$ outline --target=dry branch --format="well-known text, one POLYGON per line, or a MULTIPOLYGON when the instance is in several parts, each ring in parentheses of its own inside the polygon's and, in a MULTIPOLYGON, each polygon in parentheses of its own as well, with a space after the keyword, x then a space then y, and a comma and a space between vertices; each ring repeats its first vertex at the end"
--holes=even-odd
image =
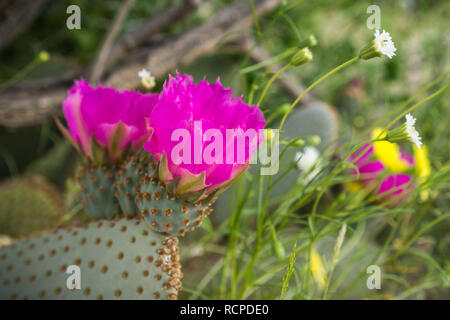
MULTIPOLYGON (((200 57, 211 53, 218 49, 220 45, 238 35, 238 31, 245 32, 245 28, 249 27, 252 23, 252 14, 247 0, 243 0, 224 9, 206 23, 183 34, 170 39, 150 48, 137 48, 135 54, 127 60, 126 64, 110 72, 105 82, 118 88, 132 88, 138 85, 137 71, 146 66, 156 77, 164 76, 169 72, 200 57)), ((3 93, 0 97, 0 125, 11 127, 16 127, 36 124, 57 113, 68 88, 66 82, 60 85, 56 84, 43 90, 20 90, 16 89, 3 93)), ((261 15, 271 10, 278 4, 280 0, 254 0, 257 15, 261 15)))
MULTIPOLYGON (((157 48, 151 50, 145 54, 145 59, 141 59, 128 63, 115 72, 107 79, 107 83, 117 88, 135 87, 139 84, 139 80, 136 76, 137 72, 144 67, 148 69, 157 77, 164 75, 182 65, 187 64, 202 56, 212 53, 226 40, 230 40, 239 35, 239 31, 246 31, 242 29, 249 27, 253 23, 251 10, 248 1, 242 1, 223 10, 203 25, 193 29, 157 48)), ((279 0, 260 0, 254 2, 257 15, 263 14, 274 8, 279 2, 279 0)))
POLYGON ((115 18, 111 28, 108 32, 103 43, 95 63, 91 74, 90 81, 94 83, 97 83, 103 73, 107 63, 109 55, 115 39, 126 17, 133 6, 135 0, 124 0, 124 2, 115 18))
POLYGON ((152 18, 146 23, 135 30, 124 35, 113 48, 107 63, 111 64, 122 58, 134 49, 151 38, 158 33, 176 22, 181 20, 199 6, 203 0, 184 0, 182 3, 169 9, 162 14, 152 18))
POLYGON ((17 36, 31 23, 32 23, 44 7, 48 0, 2 0, 0 3, 0 50, 8 44, 17 36))

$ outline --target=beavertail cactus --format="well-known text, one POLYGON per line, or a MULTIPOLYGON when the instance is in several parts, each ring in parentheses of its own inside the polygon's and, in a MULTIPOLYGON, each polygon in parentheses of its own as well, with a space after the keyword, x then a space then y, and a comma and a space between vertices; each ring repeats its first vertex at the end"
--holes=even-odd
POLYGON ((130 218, 102 219, 78 227, 62 228, 17 242, 0 249, 0 299, 177 299, 177 293, 181 288, 181 272, 179 263, 178 242, 177 237, 166 237, 151 231, 140 218, 130 218), (67 280, 74 271, 74 266, 79 267, 80 289, 72 289, 73 282, 67 280))
POLYGON ((256 149, 262 136, 259 131, 265 124, 263 113, 258 107, 245 104, 241 98, 232 97, 231 89, 225 89, 218 80, 214 85, 205 81, 195 84, 191 76, 178 74, 176 79, 170 76, 160 95, 147 95, 127 91, 119 92, 110 88, 91 88, 84 80, 75 83, 62 107, 70 130, 58 123, 61 130, 83 156, 86 163, 77 175, 82 191, 79 199, 90 215, 97 220, 80 227, 63 228, 21 241, 0 249, 0 298, 61 299, 176 299, 181 286, 181 276, 176 236, 194 230, 212 210, 211 205, 224 190, 248 168, 251 155, 256 149), (66 272, 80 267, 81 290, 72 288, 66 272), (173 138, 174 132, 183 136, 182 147, 173 138), (203 145, 203 128, 209 144, 203 145), (229 141, 228 133, 235 130, 229 141))

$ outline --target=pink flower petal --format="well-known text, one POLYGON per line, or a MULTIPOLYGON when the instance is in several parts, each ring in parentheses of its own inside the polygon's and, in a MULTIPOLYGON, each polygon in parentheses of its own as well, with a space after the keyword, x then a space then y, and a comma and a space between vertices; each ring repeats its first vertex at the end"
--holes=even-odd
POLYGON ((361 176, 363 182, 368 182, 374 180, 378 174, 384 170, 385 168, 384 164, 380 161, 379 160, 375 160, 373 161, 367 162, 367 163, 363 165, 358 169, 361 176))
POLYGON ((389 196, 395 196, 403 193, 408 184, 410 183, 412 179, 409 175, 405 174, 397 174, 395 175, 391 175, 383 179, 381 183, 378 191, 377 194, 382 194, 388 192, 389 192, 389 196))
MULTIPOLYGON (((235 166, 247 163, 259 142, 257 131, 264 127, 265 122, 263 112, 256 106, 250 106, 243 102, 241 98, 233 97, 231 89, 223 88, 218 78, 215 83, 209 83, 204 79, 199 83, 194 83, 191 75, 181 75, 177 73, 176 78, 171 76, 165 83, 162 91, 150 117, 150 125, 154 130, 153 137, 144 145, 144 149, 154 154, 157 159, 165 152, 167 156, 169 169, 175 177, 181 177, 189 172, 195 175, 206 172, 205 184, 212 188, 232 179, 235 166), (176 129, 184 129, 189 133, 190 141, 186 143, 190 146, 190 161, 181 163, 172 159, 172 151, 180 142, 171 140, 172 134, 176 129), (201 144, 202 137, 208 129, 218 130, 223 139, 220 144, 222 151, 214 154, 215 164, 207 163, 203 156, 205 150, 214 140, 201 144), (254 129, 255 135, 245 140, 245 146, 242 153, 232 141, 227 143, 227 129, 240 129, 244 132, 248 129, 254 129), (196 137, 200 137, 200 144, 196 143, 196 137), (227 154, 231 161, 226 162, 227 154), (236 163, 241 159, 243 163, 236 163), (229 156, 233 153, 233 157, 229 156)), ((242 133, 237 134, 242 137, 242 133)))
POLYGON ((91 157, 90 142, 91 134, 105 147, 110 145, 111 134, 116 128, 118 123, 122 123, 125 129, 120 140, 120 152, 132 141, 135 153, 149 137, 151 132, 148 122, 148 119, 158 98, 158 94, 144 94, 134 91, 120 91, 100 85, 96 88, 91 87, 85 80, 75 81, 75 85, 68 91, 68 96, 63 103, 63 109, 70 133, 74 140, 78 142, 88 157, 91 157))

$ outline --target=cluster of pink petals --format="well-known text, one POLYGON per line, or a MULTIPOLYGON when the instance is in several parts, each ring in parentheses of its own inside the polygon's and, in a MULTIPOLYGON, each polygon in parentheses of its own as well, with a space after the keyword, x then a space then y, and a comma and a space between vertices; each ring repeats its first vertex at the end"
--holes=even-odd
POLYGON ((68 92, 68 96, 63 103, 63 112, 69 128, 68 134, 72 141, 79 145, 88 158, 92 159, 92 139, 95 138, 97 142, 108 150, 110 158, 113 162, 127 146, 131 145, 133 151, 137 152, 149 137, 151 133, 148 120, 157 98, 157 94, 144 94, 134 91, 120 91, 100 85, 96 88, 91 87, 89 83, 84 80, 79 80, 68 92))
MULTIPOLYGON (((366 144, 359 150, 351 155, 348 159, 358 168, 353 170, 353 175, 359 175, 359 180, 365 185, 373 186, 378 184, 377 195, 386 195, 390 197, 400 197, 402 200, 407 194, 408 190, 414 187, 410 185, 413 176, 403 173, 388 173, 386 167, 383 162, 373 157, 374 151, 374 146, 370 144, 366 144)), ((412 156, 400 150, 401 158, 411 169, 414 165, 414 160, 412 156)))
MULTIPOLYGON (((69 130, 60 126, 63 132, 90 160, 94 158, 94 143, 108 151, 110 162, 115 163, 125 149, 136 153, 143 148, 154 155, 155 161, 160 161, 165 154, 166 163, 164 182, 177 178, 185 185, 191 185, 195 179, 195 191, 205 188, 213 190, 228 183, 238 176, 248 167, 248 163, 262 136, 258 134, 265 124, 264 115, 257 106, 249 106, 239 97, 232 97, 232 90, 223 87, 218 79, 215 83, 209 83, 205 80, 195 84, 191 76, 177 74, 176 78, 170 76, 160 94, 144 94, 134 91, 121 91, 101 86, 93 88, 84 80, 76 81, 63 103, 63 111, 69 130), (200 123, 202 133, 213 128, 223 136, 223 160, 206 163, 202 156, 200 162, 194 160, 189 163, 175 163, 172 159, 172 150, 179 142, 172 139, 173 132, 178 129, 186 129, 193 137, 198 131, 193 122, 200 123), (246 140, 245 155, 240 154, 235 143, 231 143, 225 139, 228 129, 242 129, 242 135, 248 128, 256 132, 254 137, 246 140), (234 159, 226 158, 230 151, 233 151, 234 159)), ((194 139, 192 139, 192 158, 197 151, 201 156, 208 142, 202 143, 200 150, 195 150, 194 139)))
MULTIPOLYGON (((176 78, 171 76, 165 84, 157 102, 150 117, 150 124, 154 131, 150 140, 145 144, 144 149, 152 153, 158 160, 165 154, 167 158, 168 169, 173 180, 178 177, 182 180, 189 177, 205 173, 205 180, 203 185, 197 188, 206 187, 210 190, 218 187, 232 180, 246 169, 251 155, 259 142, 259 135, 256 142, 246 146, 245 160, 244 164, 237 161, 237 152, 235 144, 226 143, 226 129, 252 129, 257 132, 264 127, 265 123, 263 112, 256 106, 250 106, 243 102, 242 98, 232 97, 232 90, 223 87, 218 79, 215 83, 209 83, 205 80, 195 84, 191 75, 181 75, 177 73, 176 78), (199 147, 194 145, 194 139, 191 140, 192 147, 191 162, 187 163, 176 164, 171 157, 172 150, 179 141, 172 141, 171 136, 175 129, 184 129, 190 132, 191 138, 197 133, 198 128, 194 126, 194 122, 201 123, 201 129, 203 133, 207 130, 213 128, 220 131, 223 138, 223 159, 212 164, 206 164, 202 156, 200 163, 194 161, 194 151, 202 155, 204 150, 194 150, 199 147), (234 152, 234 162, 226 161, 225 157, 230 151, 234 152)), ((205 142, 202 147, 203 149, 209 144, 205 142)))

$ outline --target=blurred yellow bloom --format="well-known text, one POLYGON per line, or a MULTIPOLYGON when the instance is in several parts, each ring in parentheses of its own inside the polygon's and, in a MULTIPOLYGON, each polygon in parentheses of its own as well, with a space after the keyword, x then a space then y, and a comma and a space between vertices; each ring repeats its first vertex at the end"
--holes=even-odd
MULTIPOLYGON (((375 157, 381 161, 385 165, 387 169, 393 172, 403 172, 408 168, 408 164, 406 160, 402 159, 399 147, 396 143, 392 143, 387 141, 378 141, 373 143, 374 147, 374 153, 375 157)), ((372 139, 380 138, 384 138, 387 134, 380 128, 375 128, 372 133, 372 139)))
POLYGON ((314 248, 312 248, 310 252, 310 268, 312 272, 313 277, 318 286, 320 290, 324 290, 326 283, 326 272, 322 262, 322 260, 320 256, 314 248))
POLYGON ((424 145, 420 148, 414 145, 414 149, 415 169, 417 174, 420 178, 424 178, 430 175, 431 171, 431 167, 430 162, 428 158, 428 153, 427 149, 424 145))
MULTIPOLYGON (((428 151, 425 145, 422 145, 420 149, 414 145, 414 151, 415 169, 416 173, 421 180, 418 181, 423 182, 425 178, 429 176, 431 172, 431 167, 430 162, 428 156, 428 151)), ((428 200, 431 194, 430 189, 426 188, 420 192, 420 200, 424 201, 428 200)))
POLYGON ((269 129, 264 130, 265 137, 267 142, 270 144, 272 139, 273 139, 274 135, 274 130, 269 128, 269 129))
POLYGON ((350 192, 356 192, 360 190, 362 188, 362 184, 360 182, 356 181, 351 181, 345 184, 346 189, 350 192))

